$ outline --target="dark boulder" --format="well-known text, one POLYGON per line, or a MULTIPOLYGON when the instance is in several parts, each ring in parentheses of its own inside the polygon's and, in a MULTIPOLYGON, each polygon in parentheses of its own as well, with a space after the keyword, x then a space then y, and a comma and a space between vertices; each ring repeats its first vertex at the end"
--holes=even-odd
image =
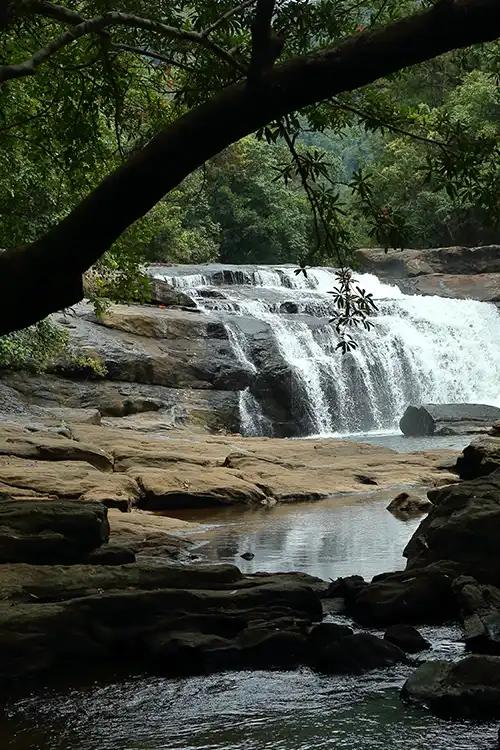
POLYGON ((312 651, 317 652, 324 648, 328 648, 331 644, 339 641, 346 637, 353 635, 354 633, 350 627, 331 622, 322 622, 312 628, 309 634, 309 643, 312 651))
POLYGON ((470 434, 488 432, 494 422, 500 419, 500 409, 494 406, 478 404, 424 404, 419 406, 409 405, 399 423, 401 431, 407 436, 455 435, 470 434))
POLYGON ((378 577, 365 587, 360 588, 359 592, 348 604, 348 610, 360 623, 370 626, 384 626, 396 624, 422 623, 437 624, 445 622, 456 616, 457 607, 451 586, 459 568, 451 562, 410 571, 393 573, 378 577))
POLYGON ((139 668, 168 675, 202 673, 219 669, 286 668, 307 662, 307 632, 322 616, 321 600, 305 582, 315 580, 303 576, 244 576, 233 566, 135 564, 116 566, 96 565, 54 566, 4 565, 0 585, 0 688, 23 675, 62 669, 74 671, 93 663, 113 665, 122 662, 124 657, 139 668))
POLYGON ((237 647, 238 651, 237 662, 238 667, 245 669, 293 668, 304 662, 307 651, 307 643, 305 635, 296 628, 271 629, 267 627, 249 627, 240 634, 237 640, 237 647))
POLYGON ((346 605, 352 604, 356 599, 359 593, 369 585, 361 576, 357 575, 347 577, 343 578, 341 577, 333 581, 328 587, 325 597, 337 599, 338 598, 344 599, 346 605))
POLYGON ((461 479, 473 479, 488 475, 500 468, 500 437, 479 437, 463 450, 462 454, 457 460, 456 468, 461 479))
POLYGON ((92 551, 81 561, 82 564, 97 565, 122 565, 134 563, 136 560, 136 555, 131 549, 113 544, 106 544, 92 551))
POLYGON ((474 578, 464 576, 456 579, 453 584, 453 590, 459 604, 463 625, 465 642, 468 649, 475 652, 500 656, 500 589, 489 585, 480 585, 474 578))
POLYGON ((456 663, 441 661, 430 661, 423 664, 412 674, 403 687, 402 692, 403 700, 425 706, 435 713, 446 717, 491 719, 500 717, 500 657, 488 656, 471 656, 456 663))
POLYGON ((313 666, 319 671, 330 674, 343 674, 347 673, 358 674, 374 669, 386 667, 406 660, 404 652, 396 646, 369 633, 356 633, 331 642, 327 644, 321 642, 312 660, 313 666))
POLYGON ((431 512, 420 524, 404 551, 408 561, 408 568, 412 570, 440 560, 449 560, 458 564, 459 572, 474 576, 481 581, 500 584, 500 548, 498 542, 500 535, 500 470, 488 476, 447 486, 434 490, 429 494, 435 505, 431 512))
POLYGON ((105 543, 109 537, 109 524, 107 518, 107 509, 99 503, 91 503, 64 501, 42 501, 1 499, 0 504, 0 563, 30 563, 43 564, 70 563, 82 560, 93 550, 105 543))
POLYGON ((279 308, 279 312, 283 314, 297 314, 299 311, 299 307, 298 303, 291 301, 286 301, 281 303, 279 308))
POLYGON ((384 639, 397 646, 407 653, 417 653, 430 648, 431 644, 414 627, 407 625, 393 625, 387 629, 384 635, 384 639))

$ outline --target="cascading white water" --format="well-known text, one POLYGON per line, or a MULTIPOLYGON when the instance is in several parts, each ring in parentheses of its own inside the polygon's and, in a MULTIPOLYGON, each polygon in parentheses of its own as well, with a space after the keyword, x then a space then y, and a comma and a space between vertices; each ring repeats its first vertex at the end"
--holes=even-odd
MULTIPOLYGON (((252 356, 252 337, 240 325, 244 317, 267 325, 274 347, 293 374, 296 392, 290 394, 292 414, 295 400, 304 421, 302 432, 324 434, 395 429, 408 403, 443 403, 464 402, 500 405, 500 316, 495 306, 470 300, 454 300, 437 297, 410 296, 370 275, 359 275, 359 285, 373 294, 379 308, 372 331, 355 330, 357 349, 344 357, 337 348, 338 336, 328 321, 334 309, 329 293, 336 284, 334 269, 325 268, 309 269, 306 278, 292 267, 214 266, 204 267, 153 268, 150 272, 191 293, 199 308, 208 313, 222 316, 235 357, 250 371, 258 369, 252 356)), ((246 415, 257 409, 255 399, 250 391, 239 400, 246 415)))

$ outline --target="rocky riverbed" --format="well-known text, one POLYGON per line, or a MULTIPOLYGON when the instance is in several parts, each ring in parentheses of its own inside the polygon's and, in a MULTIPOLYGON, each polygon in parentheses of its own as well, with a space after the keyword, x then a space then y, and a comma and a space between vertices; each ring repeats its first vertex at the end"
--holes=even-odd
POLYGON ((454 694, 448 701, 447 674, 425 671, 406 684, 405 697, 459 715, 497 715, 497 687, 491 665, 498 657, 497 623, 500 582, 497 545, 500 508, 497 465, 500 439, 494 436, 480 438, 457 459, 449 452, 401 454, 379 446, 335 440, 244 439, 239 436, 164 436, 84 422, 61 422, 46 414, 44 423, 5 422, 0 447, 0 556, 2 572, 0 588, 0 678, 4 689, 21 675, 33 677, 88 665, 111 666, 126 653, 131 667, 167 675, 247 668, 288 668, 303 664, 325 673, 355 673, 408 661, 405 635, 400 643, 323 621, 324 612, 343 610, 364 628, 385 628, 403 624, 441 624, 463 618, 467 646, 480 654, 464 662, 464 688, 458 688, 455 674, 448 675, 454 694), (233 504, 271 508, 276 504, 344 496, 350 498, 371 489, 399 491, 403 484, 422 494, 427 488, 432 507, 406 547, 407 571, 386 573, 366 582, 358 576, 341 578, 331 583, 303 574, 243 574, 235 566, 189 563, 196 511, 233 504), (151 514, 151 510, 171 513, 188 508, 192 510, 190 522, 151 514))

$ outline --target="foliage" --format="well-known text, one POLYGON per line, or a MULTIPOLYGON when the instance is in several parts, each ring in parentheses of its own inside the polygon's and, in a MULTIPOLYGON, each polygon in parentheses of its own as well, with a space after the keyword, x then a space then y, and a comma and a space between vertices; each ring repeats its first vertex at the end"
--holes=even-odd
POLYGON ((493 242, 498 238, 497 222, 500 215, 499 193, 500 177, 499 145, 500 139, 500 98, 498 86, 490 73, 477 68, 466 72, 446 94, 439 106, 431 107, 422 102, 412 116, 427 140, 416 140, 397 134, 387 137, 383 153, 365 168, 365 185, 368 195, 361 197, 358 184, 353 209, 357 201, 360 216, 376 195, 378 199, 365 216, 365 230, 371 240, 376 239, 383 245, 393 246, 389 236, 380 235, 381 221, 373 221, 373 213, 386 210, 405 245, 418 247, 457 244, 477 244, 493 242), (475 157, 471 162, 470 149, 475 149, 475 157))
POLYGON ((23 369, 37 373, 47 370, 59 357, 68 355, 68 333, 48 320, 44 320, 34 326, 0 337, 0 369, 23 369))
POLYGON ((73 351, 70 354, 54 364, 53 369, 63 374, 74 376, 80 378, 98 379, 105 378, 107 374, 107 368, 105 364, 98 356, 81 352, 79 353, 73 351))
POLYGON ((0 369, 19 370, 25 370, 37 374, 52 370, 58 370, 62 372, 78 372, 81 376, 95 378, 105 377, 107 373, 106 366, 99 357, 83 352, 70 343, 70 339, 66 330, 49 319, 45 319, 33 326, 0 337, 0 369))

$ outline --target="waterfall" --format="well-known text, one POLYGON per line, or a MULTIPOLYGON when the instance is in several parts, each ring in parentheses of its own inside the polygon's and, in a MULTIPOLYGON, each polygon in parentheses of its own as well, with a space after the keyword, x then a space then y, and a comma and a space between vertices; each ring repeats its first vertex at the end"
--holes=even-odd
MULTIPOLYGON (((375 276, 364 274, 357 277, 359 285, 373 294, 380 311, 372 318, 373 330, 355 329, 353 335, 359 347, 344 357, 337 348, 338 337, 330 321, 334 308, 329 292, 336 286, 335 269, 318 268, 307 270, 307 276, 296 274, 294 267, 230 266, 215 264, 204 266, 155 266, 149 271, 191 295, 200 310, 224 322, 235 359, 258 378, 270 361, 280 360, 290 375, 288 402, 289 419, 296 424, 298 434, 333 434, 395 429, 407 405, 411 403, 480 403, 500 405, 500 317, 495 305, 469 300, 456 300, 437 297, 404 295, 397 287, 380 282, 375 276)), ((251 388, 240 394, 241 421, 246 434, 269 434, 269 423, 261 407, 262 396, 251 388)), ((264 395, 266 404, 273 395, 271 387, 264 395)))

